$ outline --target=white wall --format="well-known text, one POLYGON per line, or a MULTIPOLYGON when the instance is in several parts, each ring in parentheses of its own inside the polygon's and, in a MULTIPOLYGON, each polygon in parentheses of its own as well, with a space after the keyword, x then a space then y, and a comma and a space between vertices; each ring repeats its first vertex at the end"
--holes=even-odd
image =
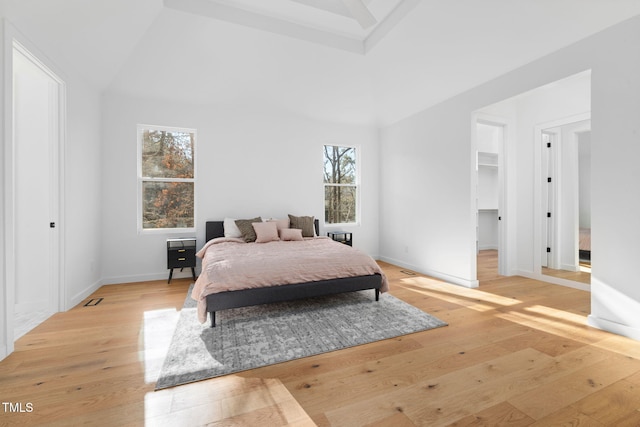
POLYGON ((79 303, 100 286, 102 255, 101 228, 103 212, 101 201, 101 178, 102 162, 100 157, 101 149, 101 98, 98 91, 81 79, 70 77, 67 83, 67 137, 65 151, 64 176, 64 216, 63 223, 65 252, 64 281, 66 288, 66 308, 70 308, 79 303))
MULTIPOLYGON (((320 122, 279 110, 254 110, 248 105, 238 109, 224 105, 206 107, 165 101, 144 100, 110 94, 104 97, 103 134, 103 186, 102 205, 104 209, 102 233, 104 260, 102 275, 104 284, 167 278, 165 240, 169 235, 137 235, 136 182, 136 124, 146 124, 192 128, 197 129, 196 156, 196 219, 198 246, 204 244, 204 223, 208 220, 219 220, 225 217, 245 218, 257 216, 285 218, 287 214, 316 216, 322 220, 324 210, 322 144, 357 145, 361 163, 361 224, 347 229, 354 232, 354 246, 374 256, 378 253, 378 133, 375 127, 320 122)), ((326 234, 321 225, 321 236, 326 234)))
POLYGON ((640 133, 640 97, 640 55, 635 47, 640 39, 640 18, 635 18, 625 24, 617 26, 595 39, 591 47, 598 53, 594 66, 592 93, 592 248, 592 308, 590 324, 640 339, 640 288, 637 284, 637 261, 640 257, 640 223, 637 216, 640 211, 640 198, 623 183, 640 183, 640 171, 637 161, 640 156, 640 145, 637 138, 640 133))
MULTIPOLYGON (((640 169, 636 165, 640 152, 637 136, 639 128, 640 102, 628 94, 640 93, 640 56, 633 47, 640 36, 640 18, 634 18, 453 98, 384 129, 381 138, 382 173, 381 220, 381 255, 388 260, 467 285, 474 285, 476 271, 473 241, 474 230, 470 204, 473 198, 470 175, 472 169, 470 136, 472 111, 585 70, 592 69, 592 215, 594 256, 593 263, 591 324, 640 338, 640 319, 635 313, 640 312, 640 288, 635 285, 634 261, 640 258, 640 224, 637 220, 640 199, 631 196, 619 183, 640 181, 640 169)), ((515 164, 509 164, 510 171, 517 174, 516 189, 509 196, 528 189, 516 201, 509 213, 516 216, 518 235, 514 265, 522 269, 532 268, 533 245, 521 245, 520 236, 526 239, 534 225, 532 192, 533 168, 533 146, 516 142, 515 164)))
POLYGON ((475 265, 471 260, 476 257, 475 244, 475 194, 472 199, 471 187, 475 153, 471 153, 470 139, 471 133, 471 111, 466 102, 461 102, 458 97, 409 118, 383 130, 381 136, 381 200, 381 255, 383 260, 467 286, 476 286, 475 265))

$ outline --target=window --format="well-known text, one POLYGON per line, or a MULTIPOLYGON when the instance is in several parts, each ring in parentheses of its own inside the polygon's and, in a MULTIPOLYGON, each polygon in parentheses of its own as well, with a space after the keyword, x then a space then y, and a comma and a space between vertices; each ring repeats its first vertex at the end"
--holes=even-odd
POLYGON ((194 202, 195 168, 194 160, 196 131, 192 129, 169 128, 144 125, 138 125, 139 213, 138 218, 139 224, 138 229, 142 231, 164 229, 175 229, 183 231, 194 228, 194 202))
POLYGON ((356 147, 348 147, 324 145, 324 176, 325 210, 325 224, 338 224, 357 223, 358 191, 358 177, 357 172, 356 147))

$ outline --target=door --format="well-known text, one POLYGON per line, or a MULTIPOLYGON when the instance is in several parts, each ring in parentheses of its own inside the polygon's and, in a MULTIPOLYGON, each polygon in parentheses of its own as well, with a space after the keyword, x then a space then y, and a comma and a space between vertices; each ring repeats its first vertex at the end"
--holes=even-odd
POLYGON ((550 130, 542 131, 542 145, 541 168, 542 185, 541 186, 541 202, 543 215, 543 219, 541 223, 541 266, 544 268, 550 268, 555 269, 557 263, 555 258, 556 250, 554 250, 555 231, 556 229, 555 223, 558 213, 556 207, 556 186, 558 179, 555 164, 555 160, 557 156, 554 152, 558 146, 558 140, 557 133, 550 130))
POLYGON ((58 165, 60 118, 60 83, 49 70, 24 48, 16 43, 13 52, 13 145, 14 167, 13 173, 14 215, 13 243, 14 247, 14 294, 15 298, 14 313, 14 339, 18 338, 57 311, 59 303, 59 282, 58 271, 59 255, 57 225, 59 169, 58 165))
MULTIPOLYGON (((577 120, 541 129, 541 213, 541 262, 542 274, 572 279, 584 283, 590 282, 590 275, 567 275, 560 272, 580 272, 584 269, 580 261, 580 230, 590 231, 590 177, 588 176, 590 156, 589 152, 586 165, 580 165, 581 154, 579 140, 589 140, 591 120, 577 120)), ((583 147, 583 152, 589 147, 583 147)))
POLYGON ((477 119, 475 132, 476 144, 477 186, 476 192, 477 196, 476 204, 477 210, 477 251, 496 251, 497 264, 495 274, 501 274, 504 267, 503 254, 501 250, 503 238, 503 231, 501 215, 504 195, 503 190, 504 183, 502 161, 502 157, 505 134, 505 125, 484 119, 477 119))

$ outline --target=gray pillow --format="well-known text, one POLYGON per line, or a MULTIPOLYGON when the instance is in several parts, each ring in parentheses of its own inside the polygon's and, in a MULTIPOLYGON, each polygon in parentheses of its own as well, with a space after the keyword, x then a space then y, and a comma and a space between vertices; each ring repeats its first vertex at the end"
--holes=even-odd
POLYGON ((236 225, 242 234, 242 238, 247 242, 255 242, 257 236, 253 227, 251 223, 258 222, 262 222, 261 217, 257 217, 252 219, 245 219, 235 220, 236 225))
POLYGON ((289 214, 290 224, 290 228, 301 229, 303 237, 315 237, 315 231, 314 222, 315 218, 312 216, 300 216, 300 217, 289 214))

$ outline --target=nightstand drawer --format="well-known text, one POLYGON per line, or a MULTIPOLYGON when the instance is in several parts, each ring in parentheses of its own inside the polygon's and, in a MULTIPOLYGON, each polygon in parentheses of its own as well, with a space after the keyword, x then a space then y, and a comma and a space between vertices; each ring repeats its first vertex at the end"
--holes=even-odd
POLYGON ((193 280, 196 280, 195 272, 196 262, 196 238, 179 238, 175 239, 167 239, 167 268, 170 270, 168 282, 170 284, 174 269, 178 268, 182 271, 183 268, 190 268, 191 270, 193 280))
POLYGON ((167 251, 167 257, 168 268, 178 268, 191 267, 195 266, 195 249, 172 249, 167 251))

